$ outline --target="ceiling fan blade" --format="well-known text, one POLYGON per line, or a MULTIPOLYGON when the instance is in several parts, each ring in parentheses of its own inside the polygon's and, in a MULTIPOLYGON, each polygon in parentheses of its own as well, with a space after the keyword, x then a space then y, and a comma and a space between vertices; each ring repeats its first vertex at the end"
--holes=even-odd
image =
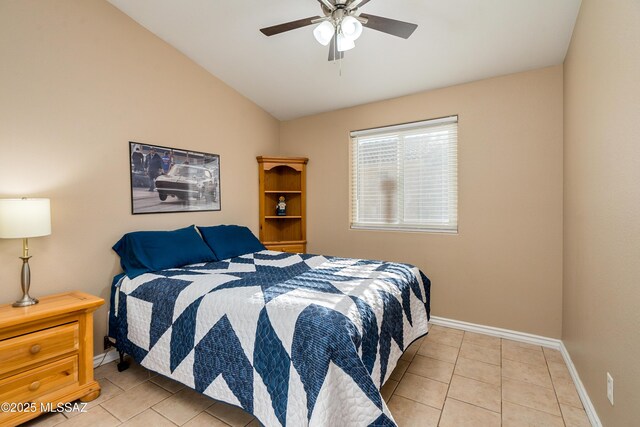
POLYGON ((336 39, 335 35, 334 35, 329 44, 329 52, 328 61, 334 61, 337 59, 343 59, 344 57, 344 52, 338 51, 337 50, 336 43, 336 39))
POLYGON ((369 2, 371 0, 352 0, 348 5, 348 9, 351 10, 361 7, 369 2))
POLYGON ((319 16, 311 17, 289 22, 273 26, 260 29, 263 34, 267 36, 271 36, 292 30, 310 25, 312 25, 314 20, 322 18, 319 16))
POLYGON ((329 1, 331 0, 318 0, 319 4, 320 3, 326 8, 330 11, 334 11, 336 7, 335 6, 335 0, 329 1))
POLYGON ((366 27, 389 34, 406 39, 409 38, 418 26, 418 25, 392 19, 362 13, 360 17, 367 19, 368 23, 362 24, 366 27))

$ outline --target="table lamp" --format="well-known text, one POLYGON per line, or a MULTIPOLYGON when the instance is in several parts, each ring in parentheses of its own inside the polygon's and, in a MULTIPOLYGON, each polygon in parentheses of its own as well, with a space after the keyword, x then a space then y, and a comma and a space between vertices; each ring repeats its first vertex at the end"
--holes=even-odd
POLYGON ((23 262, 21 276, 21 282, 23 294, 22 298, 13 304, 14 307, 23 307, 37 304, 38 300, 29 296, 30 280, 30 270, 28 261, 31 257, 28 252, 28 238, 51 235, 50 199, 28 198, 21 199, 0 199, 0 238, 10 239, 19 238, 23 238, 23 252, 21 258, 23 262))

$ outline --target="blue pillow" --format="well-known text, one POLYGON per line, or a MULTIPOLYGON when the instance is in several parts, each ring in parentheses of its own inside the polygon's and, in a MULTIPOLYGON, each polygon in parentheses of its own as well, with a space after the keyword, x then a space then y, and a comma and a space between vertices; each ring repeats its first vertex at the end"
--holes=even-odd
POLYGON ((197 226, 204 240, 214 253, 218 260, 222 260, 264 250, 266 249, 262 244, 252 233, 247 227, 234 225, 218 225, 220 226, 203 227, 197 226))
POLYGON ((142 231, 127 233, 113 246, 113 250, 120 256, 121 267, 129 278, 134 278, 145 273, 192 264, 204 262, 217 261, 215 255, 202 239, 193 225, 188 227, 172 231, 142 231))

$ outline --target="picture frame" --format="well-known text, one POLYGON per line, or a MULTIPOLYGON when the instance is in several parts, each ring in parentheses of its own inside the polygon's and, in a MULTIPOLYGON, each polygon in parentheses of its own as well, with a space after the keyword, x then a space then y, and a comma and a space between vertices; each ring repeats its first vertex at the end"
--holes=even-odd
POLYGON ((220 164, 220 156, 215 154, 133 141, 129 141, 129 162, 131 205, 132 214, 174 213, 179 212, 221 211, 220 164))

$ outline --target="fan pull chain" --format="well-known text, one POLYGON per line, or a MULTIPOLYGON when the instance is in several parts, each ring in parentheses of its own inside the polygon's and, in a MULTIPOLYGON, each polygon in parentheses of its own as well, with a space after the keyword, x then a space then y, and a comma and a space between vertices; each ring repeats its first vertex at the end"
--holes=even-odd
POLYGON ((334 64, 335 62, 337 57, 339 69, 339 77, 342 77, 342 59, 343 57, 338 50, 338 41, 339 29, 337 25, 334 38, 335 36, 335 42, 333 46, 334 52, 334 64))

